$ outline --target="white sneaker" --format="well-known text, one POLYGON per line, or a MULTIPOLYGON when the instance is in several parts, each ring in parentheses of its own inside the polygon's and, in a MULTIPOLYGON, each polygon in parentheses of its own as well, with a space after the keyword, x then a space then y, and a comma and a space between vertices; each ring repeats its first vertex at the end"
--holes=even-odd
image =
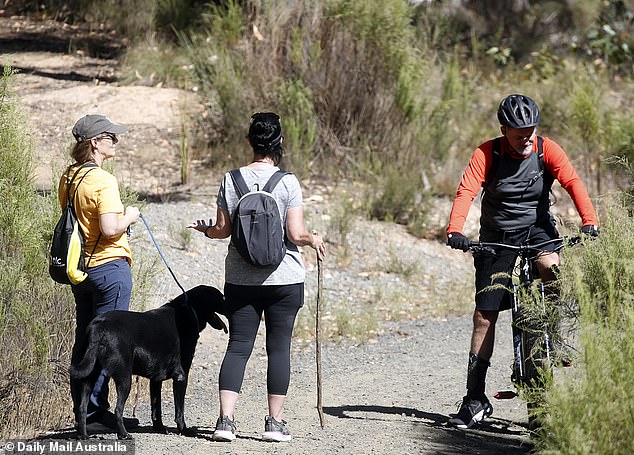
POLYGON ((271 416, 265 416, 265 430, 262 436, 262 441, 275 442, 286 442, 291 441, 292 437, 289 430, 287 426, 287 422, 283 420, 280 422, 271 416))
POLYGON ((212 441, 217 441, 230 442, 236 439, 236 427, 234 421, 227 416, 223 416, 218 418, 215 430, 212 437, 212 441))

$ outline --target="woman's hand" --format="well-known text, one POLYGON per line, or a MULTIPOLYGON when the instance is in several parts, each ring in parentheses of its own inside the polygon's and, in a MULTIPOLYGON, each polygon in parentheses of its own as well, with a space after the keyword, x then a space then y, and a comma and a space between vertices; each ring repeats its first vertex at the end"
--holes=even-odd
POLYGON ((209 228, 213 226, 213 222, 211 217, 207 223, 205 220, 197 220, 186 227, 189 228, 194 229, 200 232, 205 233, 209 228))
POLYGON ((186 227, 203 233, 206 237, 214 239, 221 239, 228 238, 231 234, 231 223, 228 211, 225 209, 219 207, 217 210, 217 220, 215 225, 210 217, 208 222, 204 220, 197 220, 186 227))
POLYGON ((312 238, 311 247, 316 250, 318 260, 324 260, 326 253, 326 249, 324 241, 322 237, 318 235, 316 231, 312 231, 312 238))
POLYGON ((140 212, 138 208, 132 206, 128 206, 125 210, 125 215, 130 220, 129 224, 133 224, 137 222, 140 216, 140 212))

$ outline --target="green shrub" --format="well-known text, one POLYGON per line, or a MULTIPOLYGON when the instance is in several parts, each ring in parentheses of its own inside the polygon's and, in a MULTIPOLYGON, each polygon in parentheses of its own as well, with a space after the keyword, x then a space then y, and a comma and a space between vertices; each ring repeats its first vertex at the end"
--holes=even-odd
POLYGON ((305 86, 301 80, 290 82, 283 82, 279 88, 280 114, 284 131, 285 145, 285 153, 289 160, 292 168, 300 177, 307 176, 315 160, 314 146, 317 139, 317 124, 311 90, 305 86))
MULTIPOLYGON (((344 175, 375 185, 379 196, 372 201, 373 209, 379 219, 416 219, 404 206, 411 201, 421 201, 419 182, 422 175, 436 175, 433 159, 446 160, 455 141, 455 130, 462 127, 460 120, 466 117, 465 104, 470 102, 468 86, 461 75, 457 57, 446 69, 432 76, 426 65, 412 23, 412 8, 400 0, 377 3, 358 0, 334 1, 323 3, 314 1, 290 6, 284 1, 268 2, 249 17, 232 1, 222 8, 212 8, 205 18, 205 36, 190 36, 185 42, 194 68, 195 83, 207 99, 216 101, 221 111, 219 123, 205 121, 205 127, 218 129, 215 133, 201 135, 212 140, 206 146, 212 150, 211 162, 218 165, 241 162, 248 152, 244 142, 247 118, 255 111, 273 110, 282 114, 288 158, 286 165, 303 178, 310 173, 335 176, 344 175), (402 169, 407 169, 414 187, 398 181, 402 169), (386 176, 377 176, 377 172, 386 172, 386 176), (413 195, 404 194, 411 187, 413 195), (389 202, 397 202, 393 209, 389 202), (399 170, 388 170, 395 165, 399 170)), ((426 176, 431 187, 437 183, 426 176)), ((417 207, 419 215, 425 212, 417 207)))
POLYGON ((632 411, 634 403, 631 392, 634 386, 634 221, 625 208, 615 205, 604 218, 599 240, 585 243, 574 255, 568 255, 563 266, 563 286, 565 299, 574 299, 578 305, 578 318, 580 341, 577 369, 573 374, 555 382, 554 388, 548 397, 549 416, 539 444, 544 453, 589 454, 603 454, 632 453, 634 449, 632 411))
POLYGON ((260 106, 254 106, 254 85, 249 77, 251 71, 237 44, 246 27, 238 1, 229 0, 225 7, 211 6, 204 17, 201 33, 188 36, 182 35, 182 43, 193 68, 193 83, 207 100, 210 111, 197 120, 204 144, 192 144, 195 148, 211 149, 213 154, 209 160, 214 166, 222 167, 233 166, 247 158, 245 136, 250 115, 257 110, 265 110, 260 106))
POLYGON ((66 420, 70 409, 63 404, 68 395, 66 374, 73 331, 73 306, 68 304, 72 299, 69 288, 55 285, 48 275, 47 250, 52 230, 55 199, 37 195, 32 178, 32 145, 25 127, 26 122, 13 97, 10 89, 11 73, 6 66, 0 84, 0 198, 3 202, 0 206, 0 277, 0 404, 0 437, 5 438, 32 434, 34 429, 57 425, 66 420))
POLYGON ((371 218, 413 226, 425 219, 425 214, 430 208, 431 194, 425 191, 421 176, 415 169, 393 166, 386 166, 377 173, 376 184, 372 186, 374 190, 365 193, 369 213, 371 218))
POLYGON ((586 48, 590 54, 603 60, 604 64, 610 64, 612 71, 631 72, 634 67, 634 37, 631 32, 632 22, 634 18, 634 4, 620 0, 601 1, 600 13, 587 32, 586 39, 586 48))
POLYGON ((163 41, 153 37, 146 39, 140 40, 126 50, 123 63, 123 82, 131 84, 136 83, 148 85, 156 85, 160 83, 175 87, 186 88, 191 87, 191 68, 189 61, 180 48, 169 42, 163 41))

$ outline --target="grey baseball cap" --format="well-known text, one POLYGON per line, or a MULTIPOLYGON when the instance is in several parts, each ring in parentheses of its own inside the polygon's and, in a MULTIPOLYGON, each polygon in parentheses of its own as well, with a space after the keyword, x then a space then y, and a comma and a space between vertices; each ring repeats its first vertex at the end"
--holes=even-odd
POLYGON ((96 114, 90 114, 78 119, 71 131, 77 142, 82 142, 104 133, 109 133, 118 134, 127 132, 128 128, 123 125, 115 124, 104 115, 96 114))

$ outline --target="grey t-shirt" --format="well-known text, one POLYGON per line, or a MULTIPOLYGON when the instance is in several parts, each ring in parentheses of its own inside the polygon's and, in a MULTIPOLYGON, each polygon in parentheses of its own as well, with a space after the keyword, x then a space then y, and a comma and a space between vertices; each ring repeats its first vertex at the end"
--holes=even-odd
MULTIPOLYGON (((303 283, 305 279, 305 267, 300 253, 297 247, 287 240, 287 252, 282 262, 276 267, 256 267, 243 259, 230 241, 225 262, 225 281, 231 284, 252 286, 259 285, 281 285, 303 283)), ((286 230, 286 213, 288 209, 303 205, 301 188, 297 178, 291 173, 282 178, 273 190, 272 194, 277 203, 286 230)), ((218 207, 226 209, 232 219, 238 201, 238 197, 230 174, 226 172, 218 193, 217 202, 218 207)), ((269 179, 280 168, 276 167, 257 168, 241 167, 240 171, 249 189, 253 190, 256 184, 261 190, 269 179)))

